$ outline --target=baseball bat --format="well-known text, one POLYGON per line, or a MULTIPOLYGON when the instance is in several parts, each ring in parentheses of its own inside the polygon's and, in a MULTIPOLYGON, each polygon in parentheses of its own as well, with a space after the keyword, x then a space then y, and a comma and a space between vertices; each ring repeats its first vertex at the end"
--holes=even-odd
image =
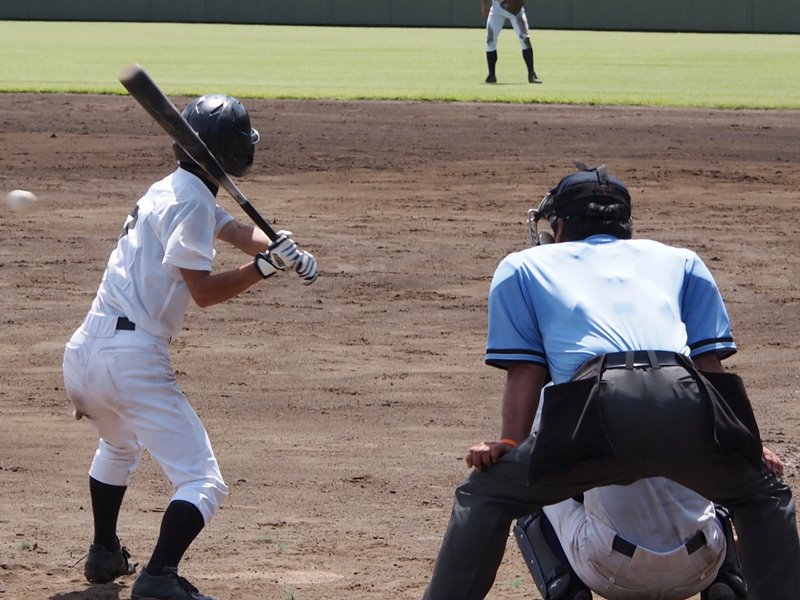
POLYGON ((178 110, 140 65, 134 64, 125 69, 120 75, 119 80, 129 93, 169 135, 218 185, 227 191, 261 230, 273 241, 278 237, 275 231, 259 213, 224 170, 217 159, 196 132, 191 127, 178 110))

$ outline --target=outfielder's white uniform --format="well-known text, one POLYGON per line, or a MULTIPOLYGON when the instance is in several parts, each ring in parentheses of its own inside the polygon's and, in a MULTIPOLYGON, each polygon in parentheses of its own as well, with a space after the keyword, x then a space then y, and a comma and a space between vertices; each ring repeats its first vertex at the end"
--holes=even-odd
POLYGON ((529 27, 524 6, 520 10, 516 15, 511 13, 502 7, 499 0, 492 0, 486 24, 486 52, 492 52, 497 50, 498 38, 504 26, 506 21, 510 21, 521 48, 524 50, 531 47, 529 36, 529 27))
POLYGON ((159 464, 174 486, 173 500, 183 500, 196 506, 207 524, 228 492, 203 425, 177 384, 168 349, 169 339, 179 333, 191 296, 179 268, 211 272, 215 237, 234 218, 216 204, 214 196, 198 177, 180 168, 150 187, 130 214, 107 267, 88 315, 65 347, 64 374, 66 391, 78 414, 87 416, 101 437, 90 470, 90 477, 113 486, 127 486, 145 448, 159 464), (135 324, 135 329, 120 328, 120 316, 135 324))

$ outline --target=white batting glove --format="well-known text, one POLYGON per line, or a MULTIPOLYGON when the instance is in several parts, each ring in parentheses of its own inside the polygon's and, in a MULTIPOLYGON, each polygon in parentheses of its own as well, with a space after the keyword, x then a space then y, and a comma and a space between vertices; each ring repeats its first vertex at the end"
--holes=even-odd
POLYGON ((316 260, 312 254, 306 251, 300 251, 298 260, 294 263, 294 270, 303 280, 304 285, 310 285, 317 279, 318 273, 316 260))
POLYGON ((275 260, 269 253, 260 253, 254 256, 254 266, 261 276, 265 279, 275 274, 277 271, 284 270, 284 266, 275 261, 275 260))
POLYGON ((267 253, 272 256, 273 260, 288 266, 293 266, 300 257, 300 252, 297 245, 291 237, 293 232, 282 230, 277 232, 277 238, 268 246, 267 253))

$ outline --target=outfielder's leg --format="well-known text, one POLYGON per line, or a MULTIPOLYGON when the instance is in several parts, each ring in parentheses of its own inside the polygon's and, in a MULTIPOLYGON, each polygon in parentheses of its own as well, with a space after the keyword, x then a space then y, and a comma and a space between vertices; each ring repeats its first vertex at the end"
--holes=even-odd
POLYGON ((486 83, 496 83, 496 74, 495 69, 497 61, 497 46, 498 38, 506 19, 505 17, 497 12, 493 3, 487 18, 486 29, 486 55, 488 70, 488 74, 486 78, 486 83))
POLYGON ((530 39, 528 23, 524 7, 520 11, 511 21, 521 47, 523 59, 526 65, 529 83, 541 83, 541 81, 535 73, 532 43, 530 39))
POLYGON ((488 70, 488 74, 486 78, 486 83, 496 83, 496 72, 495 72, 497 60, 497 51, 493 51, 491 52, 487 52, 486 55, 488 70))

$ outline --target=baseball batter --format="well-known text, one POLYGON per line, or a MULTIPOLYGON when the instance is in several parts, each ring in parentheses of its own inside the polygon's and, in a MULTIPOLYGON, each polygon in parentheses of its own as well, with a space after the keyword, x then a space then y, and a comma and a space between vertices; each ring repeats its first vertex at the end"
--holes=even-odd
POLYGON ((496 72, 498 38, 506 22, 510 22, 521 46, 522 54, 527 70, 528 82, 536 84, 542 83, 534 69, 533 47, 530 39, 528 22, 524 6, 524 0, 491 0, 491 6, 488 0, 482 0, 482 16, 487 19, 486 26, 486 54, 488 69, 488 74, 485 81, 491 84, 497 83, 496 72))
MULTIPOLYGON (((308 285, 317 278, 316 262, 312 254, 300 250, 287 231, 271 242, 263 232, 235 219, 216 203, 217 185, 176 145, 177 170, 152 185, 129 213, 87 316, 66 345, 63 366, 65 389, 78 417, 87 417, 100 437, 88 475, 95 534, 83 569, 88 582, 104 583, 135 571, 130 555, 117 538, 117 523, 123 497, 144 449, 159 463, 175 490, 163 516, 159 537, 150 559, 133 584, 131 599, 211 600, 178 574, 178 564, 191 543, 215 514, 228 491, 204 427, 178 385, 169 354, 169 341, 179 333, 190 301, 203 308, 226 301, 265 279, 291 267, 308 285), (237 269, 212 274, 215 239, 226 241, 252 258, 237 269)), ((231 176, 242 177, 250 170, 259 136, 244 105, 232 96, 210 95, 194 99, 182 113, 231 176)))

